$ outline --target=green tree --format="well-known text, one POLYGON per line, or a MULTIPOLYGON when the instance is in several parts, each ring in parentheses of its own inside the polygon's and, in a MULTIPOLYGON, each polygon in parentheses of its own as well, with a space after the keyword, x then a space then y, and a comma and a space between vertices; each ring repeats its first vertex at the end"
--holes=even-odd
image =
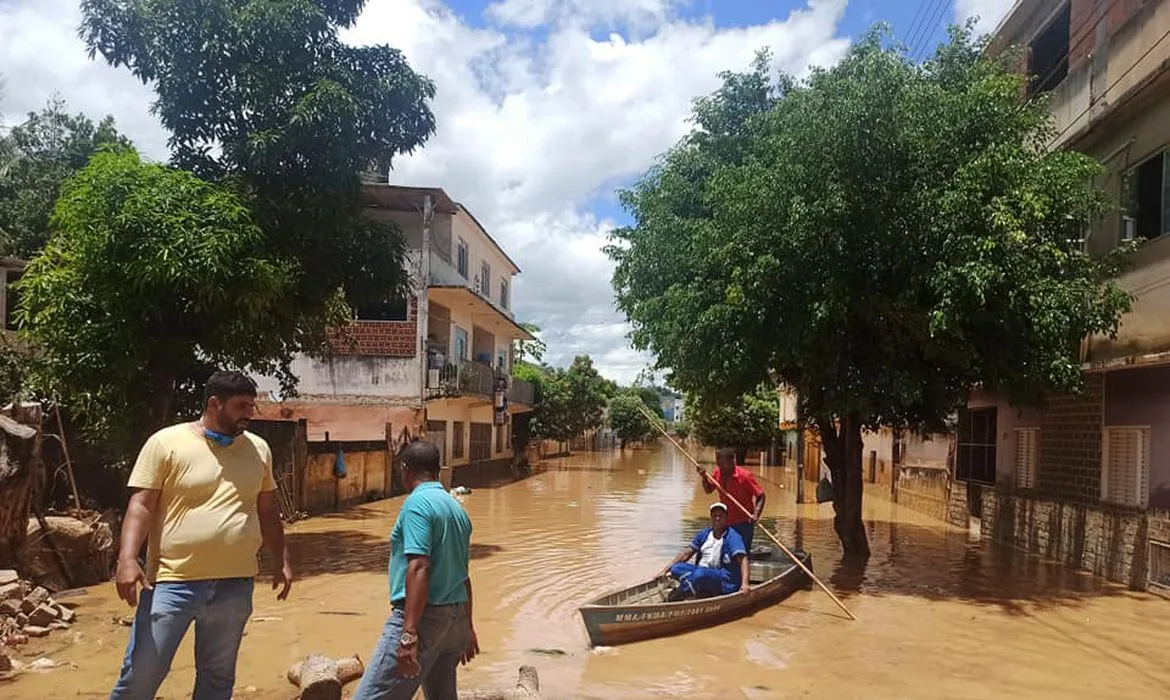
POLYGON ((647 409, 642 399, 637 392, 628 391, 618 394, 609 400, 608 407, 608 418, 609 424, 620 441, 621 449, 625 449, 627 442, 642 440, 651 434, 654 428, 647 416, 647 409))
POLYGON ((42 111, 28 114, 25 121, 14 126, 0 141, 0 231, 4 232, 4 250, 6 254, 28 259, 41 250, 49 238, 49 220, 63 182, 87 164, 92 155, 105 145, 130 146, 129 141, 117 132, 112 117, 107 117, 97 124, 82 114, 69 114, 63 101, 53 98, 42 111))
POLYGON ((197 411, 197 385, 218 365, 272 369, 255 359, 272 356, 271 335, 273 314, 285 303, 294 269, 293 261, 262 256, 263 234, 244 199, 230 190, 200 180, 189 173, 156 164, 143 164, 132 150, 102 152, 63 186, 52 220, 55 232, 43 252, 32 261, 18 285, 22 301, 17 315, 38 351, 33 383, 42 395, 58 397, 89 430, 127 451, 176 409, 190 414, 197 411), (174 406, 177 386, 180 405, 174 406))
POLYGON ((537 364, 541 363, 547 350, 547 345, 541 337, 541 328, 533 323, 520 323, 522 328, 534 336, 534 340, 530 341, 520 340, 516 341, 514 351, 517 364, 524 362, 529 362, 537 364))
POLYGON ((779 407, 775 391, 763 384, 754 391, 730 400, 721 400, 700 395, 690 395, 687 399, 688 416, 690 428, 696 438, 704 444, 716 447, 731 447, 741 451, 752 449, 767 449, 779 435, 779 407))
POLYGON ((271 337, 260 354, 240 359, 275 362, 286 391, 294 390, 295 378, 288 369, 294 353, 322 349, 329 329, 350 317, 350 308, 392 301, 408 293, 403 241, 395 227, 369 218, 362 203, 362 174, 371 173, 384 180, 394 157, 420 147, 435 129, 429 102, 434 96, 434 83, 414 71, 400 52, 386 45, 351 46, 341 42, 338 31, 352 26, 365 4, 365 0, 298 0, 290 3, 255 0, 200 0, 179 3, 148 0, 83 0, 81 35, 92 54, 101 54, 110 65, 126 68, 157 91, 154 110, 169 133, 174 163, 210 182, 219 182, 239 192, 261 234, 255 249, 262 258, 291 262, 290 287, 263 327, 271 337))
POLYGON ((516 377, 536 384, 537 397, 532 422, 532 434, 537 437, 561 441, 567 441, 602 425, 608 399, 610 382, 599 375, 588 356, 578 356, 568 369, 539 367, 529 364, 518 366, 516 377))
POLYGON ((869 554, 862 519, 862 430, 882 425, 934 430, 961 407, 976 384, 1024 403, 1055 389, 1075 389, 1080 379, 1078 343, 1089 334, 1114 332, 1131 298, 1110 281, 1121 257, 1091 258, 1079 246, 1084 226, 1107 206, 1100 191, 1089 185, 1101 167, 1083 154, 1043 149, 1053 135, 1044 99, 1020 102, 1025 78, 1009 72, 1010 61, 986 57, 967 31, 952 30, 952 39, 925 63, 916 64, 873 31, 831 70, 816 70, 800 85, 787 80, 769 91, 763 65, 745 76, 725 76, 723 89, 695 106, 696 129, 621 197, 636 223, 615 233, 609 252, 618 265, 613 279, 619 305, 633 323, 635 345, 655 352, 671 383, 705 402, 731 399, 765 382, 781 381, 798 391, 801 413, 820 432, 835 489, 835 528, 847 555, 869 554))

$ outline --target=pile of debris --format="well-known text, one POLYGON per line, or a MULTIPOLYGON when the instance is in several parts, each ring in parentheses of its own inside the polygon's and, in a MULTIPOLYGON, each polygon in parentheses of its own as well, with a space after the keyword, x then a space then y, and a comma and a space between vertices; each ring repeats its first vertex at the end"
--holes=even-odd
POLYGON ((20 579, 13 570, 0 570, 0 647, 22 645, 31 638, 48 636, 53 630, 68 630, 77 615, 72 608, 60 604, 53 600, 49 591, 45 588, 20 579))

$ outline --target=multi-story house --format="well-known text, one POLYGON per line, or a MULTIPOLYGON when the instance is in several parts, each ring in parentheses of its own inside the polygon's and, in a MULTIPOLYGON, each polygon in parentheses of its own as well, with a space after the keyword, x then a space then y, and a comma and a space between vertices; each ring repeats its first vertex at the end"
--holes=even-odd
POLYGON ((334 335, 329 353, 318 357, 298 356, 292 368, 299 381, 297 396, 282 400, 276 380, 261 377, 262 418, 305 419, 309 442, 397 441, 422 434, 441 448, 446 479, 464 479, 468 471, 502 470, 512 462, 513 430, 524 434, 534 399, 534 386, 511 376, 514 341, 533 339, 514 319, 512 288, 519 268, 469 211, 441 189, 366 184, 364 194, 369 216, 398 226, 408 248, 407 265, 415 292, 397 303, 354 310, 354 322, 334 335))
POLYGON ((1170 328, 1170 137, 1170 0, 1019 0, 997 29, 987 50, 996 55, 1012 47, 1021 48, 1022 69, 1031 77, 1027 97, 1047 93, 1056 131, 1050 147, 1074 149, 1099 159, 1105 170, 1098 183, 1121 204, 1118 210, 1090 223, 1083 244, 1091 254, 1104 254, 1126 240, 1142 240, 1129 270, 1118 280, 1136 299, 1116 338, 1086 338, 1082 350, 1085 390, 1079 394, 1051 396, 1040 409, 1020 409, 995 396, 979 396, 961 413, 953 463, 955 481, 951 501, 965 502, 972 517, 979 519, 984 534, 1140 588, 1170 579, 1170 328))

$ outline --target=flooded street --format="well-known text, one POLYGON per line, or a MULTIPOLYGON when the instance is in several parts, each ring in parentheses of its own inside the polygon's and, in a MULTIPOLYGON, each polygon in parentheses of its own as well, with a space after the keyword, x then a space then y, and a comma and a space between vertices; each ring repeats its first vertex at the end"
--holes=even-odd
MULTIPOLYGON (((782 470, 765 468, 769 523, 789 546, 799 541, 813 556, 814 569, 860 618, 851 623, 819 589, 804 591, 749 618, 677 637, 591 652, 576 607, 603 593, 648 578, 662 568, 702 524, 711 496, 703 494, 694 473, 677 452, 667 449, 616 454, 582 454, 544 464, 529 478, 462 497, 474 523, 472 573, 477 627, 483 654, 460 673, 462 687, 512 686, 521 663, 537 666, 544 698, 842 698, 1165 697, 1170 678, 1163 651, 1170 647, 1170 601, 1129 592, 1009 550, 969 541, 968 534, 870 495, 867 510, 873 557, 864 569, 837 567, 839 549, 831 527, 831 505, 794 505, 791 489, 781 489, 782 470)), ((294 524, 288 536, 299 577, 288 603, 278 603, 267 585, 258 586, 254 612, 240 657, 237 698, 288 698, 295 695, 283 675, 288 666, 311 652, 369 657, 387 610, 387 537, 401 498, 294 524)), ((130 612, 107 584, 78 599, 81 622, 71 631, 33 649, 74 667, 23 676, 0 690, 5 698, 105 697, 116 676, 128 630, 110 619, 130 612)), ((190 634, 159 697, 188 698, 194 675, 190 634)))

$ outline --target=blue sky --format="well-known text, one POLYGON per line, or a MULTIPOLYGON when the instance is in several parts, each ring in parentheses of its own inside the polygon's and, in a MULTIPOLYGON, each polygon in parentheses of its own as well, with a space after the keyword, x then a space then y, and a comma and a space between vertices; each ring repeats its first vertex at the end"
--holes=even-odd
MULTIPOLYGON (((924 55, 945 38, 948 25, 955 20, 957 10, 952 0, 851 0, 838 27, 839 35, 854 38, 862 34, 877 22, 886 22, 891 26, 895 36, 909 47, 914 55, 924 55)), ((792 0, 775 1, 761 0, 693 0, 678 8, 675 16, 680 19, 695 21, 711 21, 717 29, 744 28, 759 25, 788 16, 792 11, 801 9, 806 3, 792 0)), ((584 208, 599 218, 613 220, 618 226, 632 223, 616 200, 615 189, 630 184, 629 178, 606 183, 584 208)), ((469 26, 489 28, 498 26, 486 10, 492 3, 486 0, 451 0, 446 4, 469 26)), ((527 37, 539 42, 548 39, 548 27, 538 27, 531 30, 505 29, 510 34, 527 37)), ((627 35, 635 34, 628 26, 593 27, 590 34, 601 40, 612 30, 627 35)))

